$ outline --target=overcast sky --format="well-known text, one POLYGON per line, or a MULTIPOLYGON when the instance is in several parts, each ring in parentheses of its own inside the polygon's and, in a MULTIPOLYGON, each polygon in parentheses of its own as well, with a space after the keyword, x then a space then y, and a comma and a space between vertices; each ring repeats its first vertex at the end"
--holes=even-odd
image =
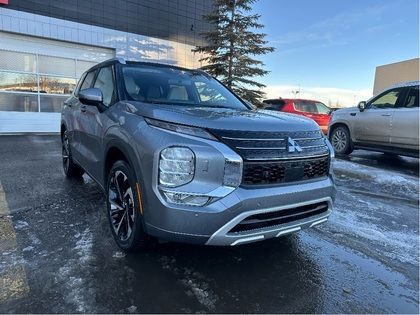
POLYGON ((265 26, 264 30, 271 45, 275 47, 276 51, 262 58, 271 73, 260 80, 267 85, 267 97, 292 97, 291 91, 298 89, 300 84, 301 97, 318 99, 327 103, 329 100, 334 106, 337 101, 346 106, 350 106, 361 100, 366 99, 372 95, 375 66, 418 57, 419 53, 419 0, 353 0, 349 1, 331 0, 260 0, 254 6, 254 12, 262 14, 261 21, 265 26))

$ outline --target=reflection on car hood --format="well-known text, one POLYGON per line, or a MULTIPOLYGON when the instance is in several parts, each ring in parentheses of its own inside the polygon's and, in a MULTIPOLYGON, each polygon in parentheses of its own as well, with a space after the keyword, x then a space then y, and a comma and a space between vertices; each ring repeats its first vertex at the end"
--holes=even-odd
POLYGON ((319 130, 318 125, 312 120, 305 117, 292 114, 266 110, 240 110, 225 108, 193 107, 189 106, 167 105, 160 105, 135 102, 130 102, 131 112, 146 117, 169 122, 205 128, 250 131, 310 131, 319 130))

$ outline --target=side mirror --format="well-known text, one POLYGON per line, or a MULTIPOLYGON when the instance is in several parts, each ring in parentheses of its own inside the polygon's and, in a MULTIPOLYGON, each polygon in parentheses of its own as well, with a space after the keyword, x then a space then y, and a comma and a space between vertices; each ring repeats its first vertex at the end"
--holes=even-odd
POLYGON ((365 101, 361 101, 360 103, 359 101, 358 107, 361 113, 362 112, 366 109, 366 103, 365 101))
POLYGON ((97 88, 88 88, 82 90, 78 92, 78 97, 81 103, 88 105, 98 106, 102 104, 103 100, 103 96, 101 90, 97 88))

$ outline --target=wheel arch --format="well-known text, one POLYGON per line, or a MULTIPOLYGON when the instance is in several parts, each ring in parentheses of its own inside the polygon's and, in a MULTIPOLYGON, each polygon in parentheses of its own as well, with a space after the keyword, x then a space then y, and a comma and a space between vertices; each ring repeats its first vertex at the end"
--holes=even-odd
POLYGON ((333 124, 329 127, 328 136, 328 138, 331 142, 331 138, 333 131, 339 127, 343 127, 347 129, 349 133, 351 139, 353 140, 352 135, 350 129, 350 127, 344 122, 340 121, 333 124))

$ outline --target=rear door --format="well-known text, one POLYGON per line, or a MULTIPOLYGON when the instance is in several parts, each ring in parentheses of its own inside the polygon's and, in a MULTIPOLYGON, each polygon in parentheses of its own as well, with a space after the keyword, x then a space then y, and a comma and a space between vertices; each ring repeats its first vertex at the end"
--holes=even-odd
POLYGON ((419 142, 419 86, 414 86, 406 88, 407 92, 404 102, 401 102, 394 112, 392 121, 391 140, 392 145, 402 149, 407 149, 418 150, 419 142))
POLYGON ((391 126, 392 116, 401 98, 400 97, 403 93, 403 88, 395 88, 387 91, 379 95, 370 101, 364 111, 355 113, 354 126, 354 137, 357 142, 359 142, 381 146, 389 146, 391 138, 391 126))

